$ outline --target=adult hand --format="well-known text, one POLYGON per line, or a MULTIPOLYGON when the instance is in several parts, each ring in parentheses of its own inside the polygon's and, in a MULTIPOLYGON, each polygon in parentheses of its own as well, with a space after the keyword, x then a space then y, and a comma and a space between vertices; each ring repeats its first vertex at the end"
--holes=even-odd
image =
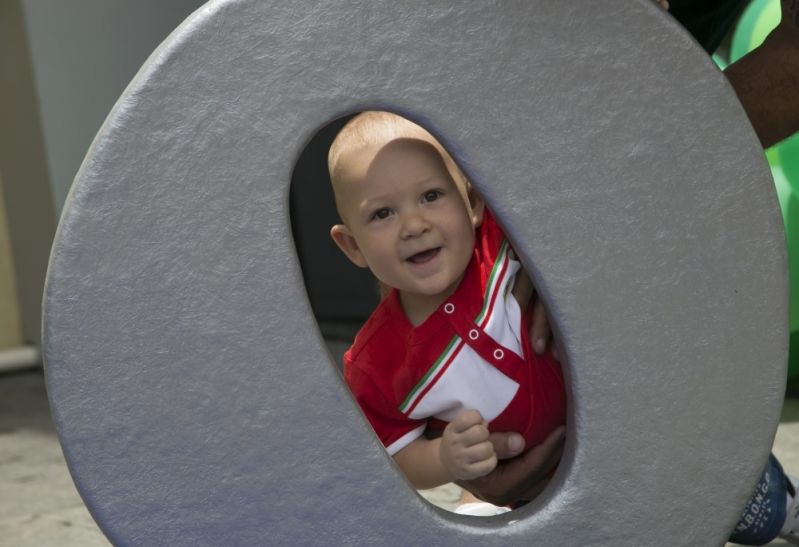
POLYGON ((764 147, 768 147, 788 137, 799 130, 799 103, 796 99, 799 89, 799 0, 781 0, 781 22, 766 38, 763 44, 726 68, 724 73, 735 91, 751 122, 754 129, 764 147))
POLYGON ((532 305, 533 306, 532 317, 529 330, 529 336, 533 349, 536 354, 541 355, 546 351, 548 345, 552 343, 552 354, 555 359, 559 361, 558 348, 553 339, 547 313, 542 300, 538 296, 537 292, 533 292, 532 297, 533 300, 532 305))
POLYGON ((494 445, 496 455, 501 460, 491 473, 476 479, 457 482, 460 486, 468 490, 481 499, 496 505, 506 505, 515 501, 534 499, 548 484, 552 470, 556 467, 562 455, 565 433, 565 427, 560 427, 554 431, 540 444, 519 455, 524 446, 522 436, 516 433, 493 433, 490 439, 494 445))

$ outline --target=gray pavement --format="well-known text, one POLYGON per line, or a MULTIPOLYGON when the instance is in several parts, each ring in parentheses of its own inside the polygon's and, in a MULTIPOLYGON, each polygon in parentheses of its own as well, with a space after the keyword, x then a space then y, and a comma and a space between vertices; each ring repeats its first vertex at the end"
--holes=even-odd
MULTIPOLYGON (((41 371, 37 370, 0 374, 0 494, 0 547, 87 547, 110 545, 92 519, 75 490, 64 461, 51 420, 41 371)), ((787 470, 799 470, 799 399, 787 399, 773 450, 787 470)), ((429 500, 448 509, 454 508, 460 492, 453 484, 421 493, 429 500)), ((789 545, 776 540, 770 546, 789 545)), ((672 543, 668 540, 664 540, 664 547, 672 543)))
POLYGON ((39 370, 28 372, 11 373, 0 375, 0 493, 0 545, 9 547, 80 546, 84 547, 105 546, 110 545, 92 519, 78 495, 65 464, 51 419, 42 375, 39 370))

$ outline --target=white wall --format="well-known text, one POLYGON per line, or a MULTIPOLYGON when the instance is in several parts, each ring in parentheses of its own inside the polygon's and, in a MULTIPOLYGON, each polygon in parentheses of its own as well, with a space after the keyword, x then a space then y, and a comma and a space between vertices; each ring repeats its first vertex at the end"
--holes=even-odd
POLYGON ((118 97, 149 55, 167 35, 191 13, 203 4, 206 0, 21 0, 24 14, 44 135, 44 140, 56 211, 60 212, 72 181, 94 136, 118 97))

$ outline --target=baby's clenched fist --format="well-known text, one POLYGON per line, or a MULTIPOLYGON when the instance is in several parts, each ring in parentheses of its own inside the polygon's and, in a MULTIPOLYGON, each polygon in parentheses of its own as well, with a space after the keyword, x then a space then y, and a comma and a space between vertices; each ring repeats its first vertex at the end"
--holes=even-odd
POLYGON ((440 446, 440 456, 442 464, 452 476, 452 480, 469 480, 483 476, 491 472, 497 466, 497 458, 492 444, 489 440, 489 432, 487 423, 477 410, 467 410, 458 414, 453 421, 448 424, 443 433, 440 446))

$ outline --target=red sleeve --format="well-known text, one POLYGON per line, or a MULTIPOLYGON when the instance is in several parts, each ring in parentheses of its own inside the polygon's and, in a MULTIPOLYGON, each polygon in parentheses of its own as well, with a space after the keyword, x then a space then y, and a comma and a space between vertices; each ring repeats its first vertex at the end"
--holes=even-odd
POLYGON ((484 212, 483 221, 480 226, 477 233, 477 244, 484 261, 493 264, 498 254, 501 246, 506 237, 490 210, 486 208, 484 212))
MULTIPOLYGON (((380 440, 391 456, 422 435, 426 426, 426 420, 413 420, 404 415, 398 410, 396 401, 392 401, 389 392, 380 388, 380 382, 373 378, 352 359, 350 350, 344 356, 344 378, 361 409, 380 440)), ((386 378, 386 383, 391 382, 386 378)))

